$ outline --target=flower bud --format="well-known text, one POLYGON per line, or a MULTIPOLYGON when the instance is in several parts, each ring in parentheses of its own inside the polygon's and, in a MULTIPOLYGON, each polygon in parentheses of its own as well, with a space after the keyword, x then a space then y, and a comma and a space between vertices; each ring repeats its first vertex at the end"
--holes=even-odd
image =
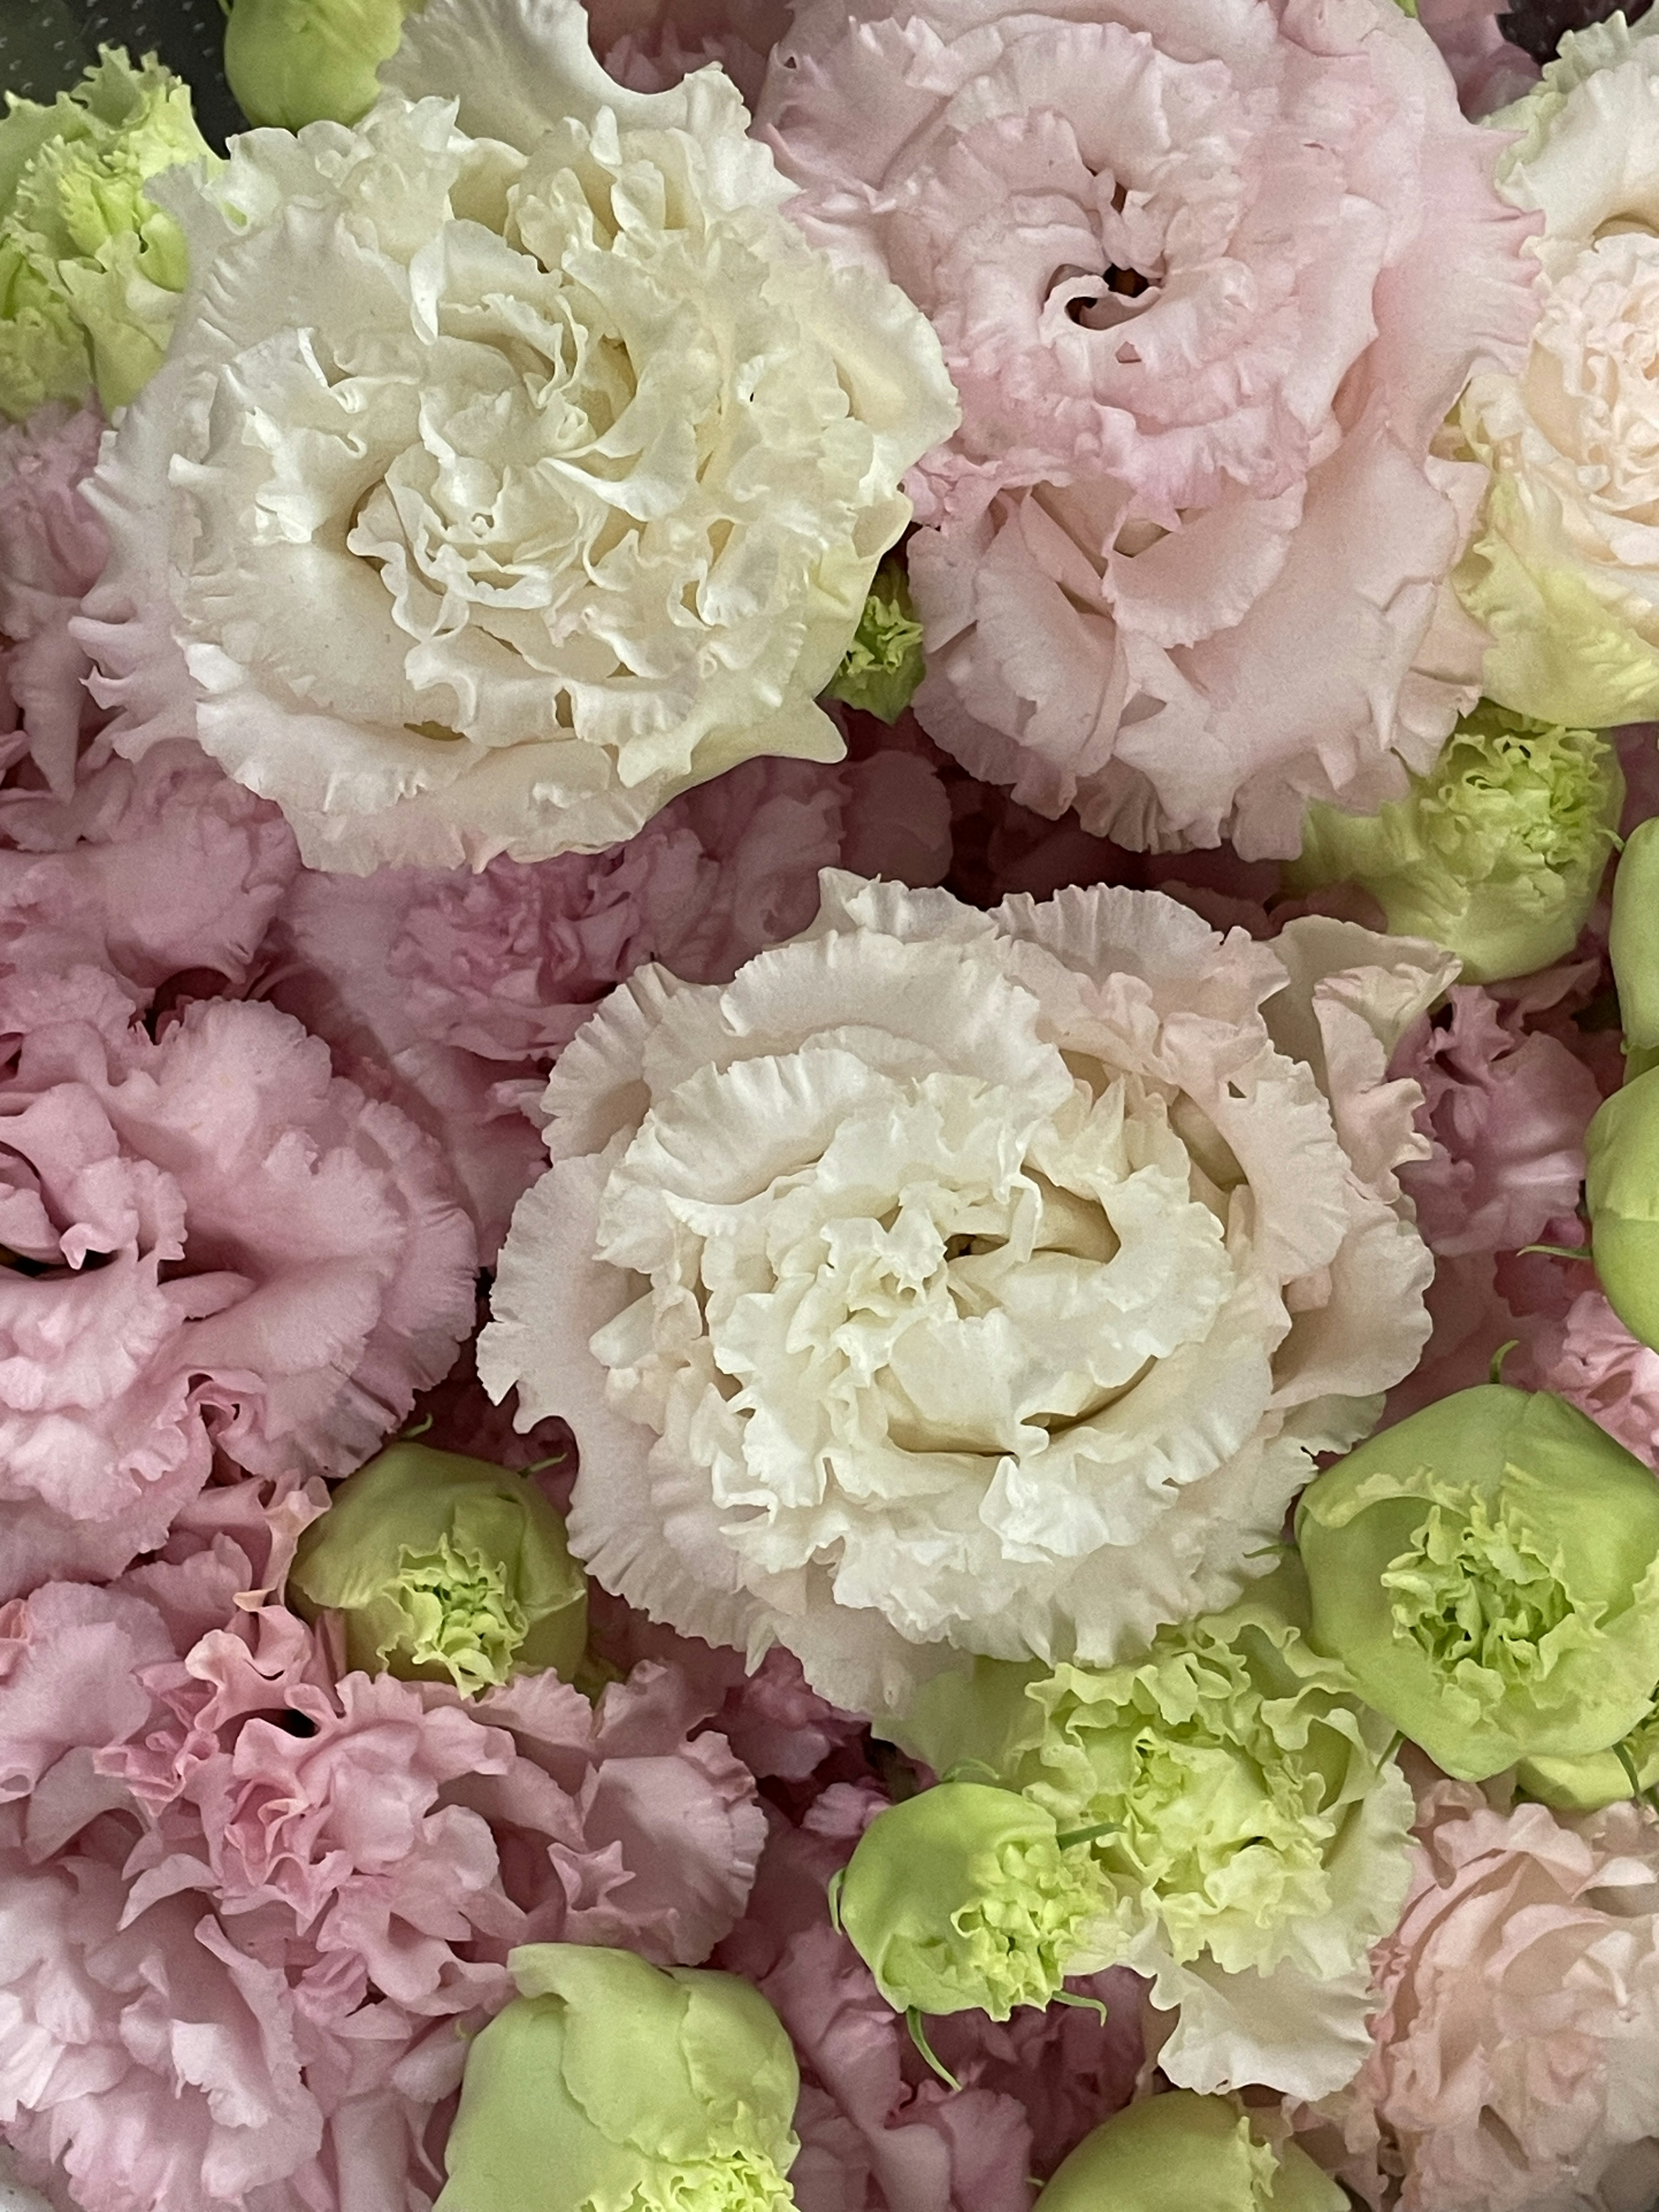
POLYGON ((1659 1046, 1659 817, 1639 823, 1626 842, 1613 878, 1609 948, 1627 1051, 1647 1051, 1659 1046))
POLYGON ((1577 1759, 1617 1745, 1650 1708, 1659 1678, 1659 1486, 1648 1469, 1583 1414, 1557 1397, 1489 1385, 1459 1392, 1370 1439, 1311 1483, 1298 1508, 1297 1537, 1310 1588, 1313 1641, 1346 1662, 1364 1697, 1451 1776, 1478 1782, 1522 1759, 1577 1759))
POLYGON ((586 1584, 569 1553, 562 1517, 527 1477, 486 1462, 404 1442, 383 1451, 336 1488, 328 1510, 304 1531, 288 1579, 290 1601, 307 1619, 331 1609, 343 1621, 349 1666, 414 1680, 450 1680, 466 1695, 502 1682, 511 1674, 550 1668, 568 1680, 582 1656, 586 1636, 586 1584))
POLYGON ((1317 802, 1307 810, 1301 857, 1285 872, 1287 887, 1303 892, 1340 880, 1358 883, 1382 905, 1389 933, 1436 940, 1460 956, 1465 982, 1487 981, 1535 971, 1570 951, 1594 902, 1623 804, 1624 783, 1613 748, 1595 731, 1547 726, 1484 702, 1462 721, 1426 775, 1411 777, 1408 797, 1362 817, 1317 802))
POLYGON ((799 2147, 791 2126, 799 2074, 788 2037, 764 1997, 747 1983, 726 1973, 679 1968, 659 1970, 626 1950, 545 1943, 514 1949, 508 1960, 520 1995, 476 2037, 468 2054, 459 2107, 445 2152, 448 2179, 434 2212, 780 2212, 795 2201, 784 2178, 799 2147))
POLYGON ((873 577, 853 641, 826 690, 827 696, 892 724, 904 710, 925 675, 921 625, 916 619, 903 562, 890 556, 881 563, 873 577))
POLYGON ((46 106, 19 100, 0 120, 0 413, 21 420, 49 399, 81 402, 94 385, 106 412, 127 404, 152 376, 166 351, 189 264, 183 233, 146 195, 146 182, 169 167, 213 157, 192 117, 189 88, 151 57, 134 70, 122 50, 105 48, 78 84, 46 106))
POLYGON ((842 1925, 895 2008, 936 2016, 977 2008, 1000 2021, 1019 2005, 1047 2006, 1075 1965, 1104 1903, 1085 1852, 1061 1850, 1054 1817, 1015 1792, 975 1783, 945 1783, 885 1810, 865 1831, 848 1867, 839 1900, 842 1925))
POLYGON ((1346 2212, 1345 2192, 1296 2143, 1285 2138, 1276 2148, 1265 2137, 1266 2115, 1247 2114, 1232 2099, 1177 2089, 1131 2104, 1084 2138, 1039 2194, 1033 2212, 1346 2212))
POLYGON ((355 125, 380 96, 377 70, 397 49, 411 0, 234 0, 224 36, 226 79, 244 113, 255 125, 298 131, 315 120, 355 125))
POLYGON ((1643 1344, 1659 1348, 1659 1067, 1635 1076, 1601 1104, 1586 1131, 1586 1200, 1591 1224, 1591 1250, 1601 1286, 1619 1319, 1643 1344))

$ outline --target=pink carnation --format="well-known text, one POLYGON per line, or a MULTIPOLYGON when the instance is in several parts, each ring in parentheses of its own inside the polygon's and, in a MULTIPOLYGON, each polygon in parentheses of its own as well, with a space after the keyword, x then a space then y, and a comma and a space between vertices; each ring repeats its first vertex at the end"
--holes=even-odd
POLYGON ((57 403, 39 410, 26 424, 0 428, 0 774, 27 763, 29 774, 61 799, 72 788, 82 735, 105 720, 83 687, 90 661, 68 626, 105 564, 108 544, 103 526, 76 489, 95 464, 104 423, 91 404, 74 412, 57 403))
POLYGON ((787 27, 793 12, 788 0, 592 0, 587 9, 589 40, 608 75, 635 90, 649 93, 668 89, 690 71, 714 62, 723 67, 752 108, 757 99, 771 48, 787 27))
POLYGON ((835 0, 809 0, 773 56, 757 119, 802 197, 789 210, 811 241, 896 280, 933 319, 964 410, 961 429, 910 474, 921 528, 907 548, 930 665, 915 709, 927 731, 972 769, 1048 816, 1078 805, 1085 828, 1142 848, 1236 842, 1247 857, 1296 852, 1306 798, 1368 808, 1403 789, 1402 764, 1425 767, 1474 693, 1476 639, 1459 617, 1433 629, 1439 585, 1460 552, 1485 485, 1484 471, 1432 455, 1434 434, 1476 365, 1517 361, 1536 312, 1522 247, 1533 223, 1501 203, 1491 181, 1501 141, 1467 123, 1428 35, 1384 0, 1160 0, 1147 11, 1059 0, 1022 12, 995 0, 848 10, 835 0))
POLYGON ((16 1257, 0 1274, 0 1485, 8 1524, 0 1590, 14 1595, 52 1577, 106 1578, 162 1540, 173 1515, 205 1482, 214 1447, 245 1469, 343 1472, 358 1463, 451 1360, 472 1318, 473 1239, 434 1146, 401 1114, 332 1075, 326 1047, 273 1007, 200 1000, 150 1038, 110 979, 82 968, 62 981, 15 977, 0 983, 0 1019, 17 1044, 0 1088, 8 1142, 0 1176, 0 1240, 16 1257))
MULTIPOLYGON (((1563 1316, 1546 1316, 1529 1332, 1536 1383, 1568 1399, 1650 1466, 1659 1466, 1659 1355, 1633 1337, 1614 1313, 1598 1288, 1582 1288, 1563 1316)), ((1587 1280, 1586 1269, 1574 1270, 1577 1281, 1587 1280)))
POLYGON ((1650 1814, 1626 1802, 1570 1824, 1535 1804, 1501 1814, 1473 1786, 1437 1778, 1421 1794, 1413 1886, 1397 1930, 1372 1955, 1382 2008, 1372 2022, 1374 2049, 1352 2087, 1299 2118, 1312 2130, 1307 2144, 1373 2206, 1397 2203, 1402 2212, 1638 2212, 1658 2191, 1659 2071, 1659 1832, 1650 1814))

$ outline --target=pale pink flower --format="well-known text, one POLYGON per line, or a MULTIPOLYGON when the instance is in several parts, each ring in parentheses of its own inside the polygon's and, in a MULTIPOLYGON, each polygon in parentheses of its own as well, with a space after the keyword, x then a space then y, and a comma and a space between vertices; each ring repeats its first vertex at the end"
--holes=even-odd
POLYGON ((0 1273, 0 1477, 7 1526, 0 1590, 17 1594, 49 1577, 106 1578, 162 1540, 174 1514, 206 1481, 213 1449, 252 1473, 344 1472, 359 1462, 450 1361, 472 1320, 473 1237, 434 1146, 401 1114, 333 1076, 326 1048, 274 1007, 199 1000, 149 1036, 111 978, 83 968, 63 980, 14 976, 0 981, 0 1021, 17 1042, 1 1081, 0 1240, 15 1256, 0 1273))
MULTIPOLYGON (((1650 1466, 1659 1466, 1659 1355, 1632 1335, 1597 1287, 1582 1287, 1562 1318, 1548 1317, 1532 1332, 1532 1348, 1538 1384, 1567 1398, 1650 1466)), ((1580 1269, 1577 1279, 1587 1282, 1587 1272, 1580 1269)))
POLYGON ((91 404, 76 411, 56 403, 40 409, 25 424, 0 428, 0 774, 27 763, 33 776, 60 798, 69 795, 83 736, 106 720, 83 687, 90 660, 68 628, 83 595, 99 578, 108 552, 106 529, 76 489, 95 464, 104 423, 91 404))
POLYGON ((1505 0, 1419 0, 1418 16, 1451 71, 1464 112, 1474 118, 1487 116, 1530 91, 1538 83, 1541 70, 1532 56, 1504 38, 1498 18, 1506 12, 1505 0))
POLYGON ((774 54, 757 113, 761 132, 803 193, 789 210, 812 243, 900 283, 933 321, 963 404, 963 426, 906 479, 922 526, 907 548, 930 665, 915 709, 925 728, 970 769, 1049 816, 1077 805, 1085 828, 1143 848, 1235 842, 1247 857, 1296 852, 1308 797, 1369 808, 1404 789, 1402 766, 1425 767, 1474 691, 1480 640, 1461 616, 1436 619, 1437 586, 1463 548, 1485 483, 1483 470, 1437 459, 1430 444, 1474 368, 1518 362, 1535 313, 1521 249, 1531 225, 1499 200, 1491 179, 1501 143, 1466 122, 1429 36, 1385 0, 1204 0, 1132 9, 1058 0, 1022 12, 999 0, 888 0, 850 14, 837 0, 808 0, 774 54))
POLYGON ((1476 1786, 1435 1778, 1421 1790, 1413 1886, 1397 1929, 1372 1955, 1382 2008, 1372 2021, 1373 2051, 1352 2086, 1299 2118, 1315 2131, 1308 2144, 1371 2205, 1395 2204, 1407 2212, 1643 2212, 1658 2183, 1659 2038, 1659 1831, 1648 1810, 1624 1802, 1591 1818, 1564 1821, 1539 1804, 1498 1812, 1476 1786))
POLYGON ((590 44, 608 75, 633 90, 649 93, 665 90, 693 70, 717 62, 734 82, 752 109, 757 96, 771 48, 787 27, 793 12, 788 0, 592 0, 586 10, 590 44))

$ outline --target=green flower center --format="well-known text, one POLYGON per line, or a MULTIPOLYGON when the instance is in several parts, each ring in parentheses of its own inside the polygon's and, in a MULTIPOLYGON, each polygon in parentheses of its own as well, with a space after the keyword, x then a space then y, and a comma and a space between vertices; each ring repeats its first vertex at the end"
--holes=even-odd
POLYGON ((1606 811, 1611 753, 1599 733, 1541 724, 1498 708, 1482 707, 1449 740, 1419 793, 1419 814, 1424 835, 1462 874, 1475 879, 1493 875, 1558 873, 1583 866, 1609 843, 1606 811))
POLYGON ((761 2151, 738 2150, 706 2160, 690 2160, 636 2186, 627 2212, 783 2212, 794 2203, 787 2182, 771 2159, 761 2151))
POLYGON ((465 1694, 507 1680, 514 1657, 527 1632, 526 1617, 508 1589, 504 1565, 443 1536, 434 1551, 418 1553, 405 1545, 400 1552, 398 1573, 389 1591, 404 1617, 398 1647, 414 1665, 441 1665, 465 1694))
POLYGON ((949 1916, 952 1935, 921 1940, 896 1939, 889 1948, 884 1967, 889 1981, 901 1984, 944 1984, 959 1992, 962 2008, 981 2008, 1000 2019, 1018 2005, 1046 2006, 1061 1987, 1085 1926, 1101 1911, 1103 1899, 1082 1853, 1074 1866, 1050 1838, 1006 1841, 996 1850, 997 1877, 949 1916))
POLYGON ((1434 1504, 1407 1548, 1382 1574, 1397 1634, 1411 1638, 1456 1690, 1488 1710, 1513 1691, 1531 1688, 1552 1672, 1565 1645, 1583 1641, 1578 1612, 1553 1568, 1502 1509, 1494 1522, 1478 1497, 1459 1510, 1434 1504))

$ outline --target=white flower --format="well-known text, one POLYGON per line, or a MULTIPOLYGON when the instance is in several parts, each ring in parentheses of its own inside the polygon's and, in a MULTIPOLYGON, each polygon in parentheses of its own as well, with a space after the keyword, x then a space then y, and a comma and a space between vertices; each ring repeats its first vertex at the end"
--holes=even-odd
POLYGON ((1659 22, 1650 15, 1631 28, 1618 16, 1566 38, 1539 88, 1491 120, 1522 135, 1500 163, 1499 184, 1516 205, 1544 215, 1544 234, 1534 243, 1541 307, 1529 354, 1519 375, 1483 374, 1472 380, 1455 417, 1462 452, 1488 464, 1493 473, 1485 517, 1452 580, 1465 605, 1490 631, 1483 688, 1506 706, 1547 720, 1598 727, 1647 719, 1659 712, 1659 22))
POLYGON ((936 340, 895 287, 833 270, 779 212, 788 191, 718 69, 649 96, 613 84, 591 55, 578 0, 428 0, 384 76, 394 84, 359 126, 248 133, 217 177, 193 176, 165 193, 190 240, 193 280, 169 359, 107 445, 93 494, 111 529, 112 560, 82 626, 131 757, 166 736, 192 735, 239 781, 283 805, 310 865, 362 872, 385 862, 443 866, 599 848, 633 835, 670 797, 756 753, 839 758, 841 738, 813 702, 850 641, 877 560, 909 517, 898 477, 957 418, 936 340))
POLYGON ((895 1701, 958 1653, 1111 1661, 1145 1642, 1158 1625, 1227 1603, 1255 1571, 1315 1453, 1354 1441, 1421 1349, 1430 1262, 1392 1172, 1424 1149, 1410 1127, 1417 1086, 1383 1080, 1389 1046, 1456 969, 1438 949, 1319 919, 1294 922, 1272 947, 1213 931, 1164 896, 1099 887, 977 914, 950 898, 825 872, 823 911, 803 937, 750 961, 729 987, 694 987, 647 967, 608 1000, 567 1048, 544 1096, 554 1166, 521 1201, 504 1250, 479 1369, 495 1395, 517 1384, 520 1421, 562 1413, 582 1448, 571 1540, 603 1583, 684 1632, 759 1651, 783 1642, 825 1695, 862 1710, 895 1701))

